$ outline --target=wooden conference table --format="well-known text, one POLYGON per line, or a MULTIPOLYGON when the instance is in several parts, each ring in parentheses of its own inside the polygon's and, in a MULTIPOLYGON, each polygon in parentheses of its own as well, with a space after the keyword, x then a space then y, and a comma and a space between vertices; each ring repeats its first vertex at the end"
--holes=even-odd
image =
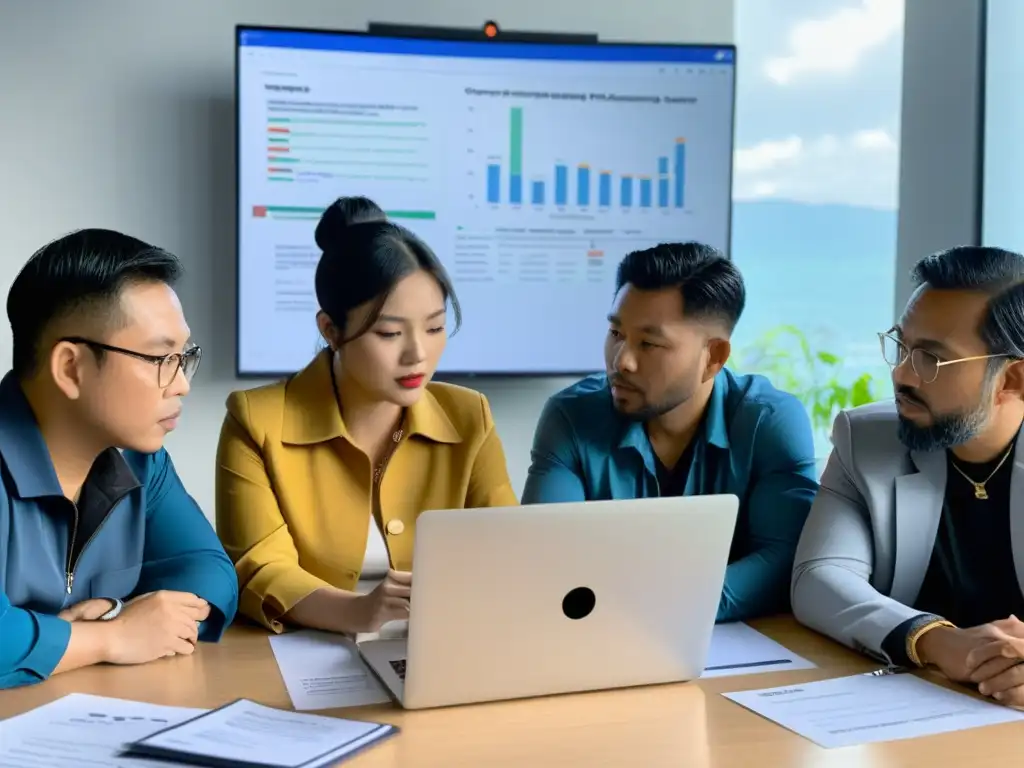
MULTIPOLYGON (((750 622, 754 627, 818 665, 819 669, 712 679, 690 683, 410 712, 387 705, 323 712, 397 724, 402 733, 345 763, 355 768, 539 768, 621 766, 625 767, 746 768, 758 765, 786 768, 892 768, 896 766, 956 766, 1014 763, 1024 751, 1024 725, 1008 724, 918 739, 827 751, 723 698, 721 692, 770 687, 869 671, 879 666, 796 625, 789 616, 750 622)), ((192 657, 170 659, 139 667, 95 667, 60 675, 40 685, 0 692, 0 720, 77 691, 176 706, 213 707, 244 697, 272 707, 291 708, 265 632, 250 626, 235 626, 218 645, 202 645, 192 657)))

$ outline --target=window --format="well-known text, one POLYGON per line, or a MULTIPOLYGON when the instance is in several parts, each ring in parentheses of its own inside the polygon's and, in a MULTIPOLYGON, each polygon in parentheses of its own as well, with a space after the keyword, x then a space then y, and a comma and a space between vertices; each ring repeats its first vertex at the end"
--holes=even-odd
POLYGON ((904 16, 902 0, 736 0, 738 77, 732 256, 744 275, 748 290, 748 306, 735 334, 731 367, 741 372, 761 373, 803 400, 812 419, 820 456, 828 455, 831 422, 838 410, 891 396, 890 373, 881 358, 876 334, 893 323, 896 258, 899 138, 904 16))

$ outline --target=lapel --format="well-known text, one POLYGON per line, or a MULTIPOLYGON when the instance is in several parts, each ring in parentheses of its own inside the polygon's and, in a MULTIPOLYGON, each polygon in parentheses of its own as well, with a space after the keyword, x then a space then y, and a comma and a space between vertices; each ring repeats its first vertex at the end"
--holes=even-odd
POLYGON ((911 451, 911 459, 918 472, 896 477, 895 522, 896 553, 893 580, 889 595, 896 601, 909 605, 917 598, 931 558, 944 501, 946 482, 946 452, 941 451, 911 451))
POLYGON ((1018 584, 1024 593, 1024 451, 1021 447, 1022 440, 1018 439, 1015 448, 1011 479, 1009 516, 1011 545, 1018 584))

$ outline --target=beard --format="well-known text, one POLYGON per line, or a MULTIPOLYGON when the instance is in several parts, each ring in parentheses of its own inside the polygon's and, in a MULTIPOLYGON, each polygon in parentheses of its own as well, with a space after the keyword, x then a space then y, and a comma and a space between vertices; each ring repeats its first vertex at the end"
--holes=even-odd
MULTIPOLYGON (((970 409, 955 413, 941 414, 933 414, 933 422, 926 426, 917 425, 900 415, 899 419, 898 436, 902 444, 910 450, 919 451, 930 451, 943 450, 964 444, 978 436, 988 423, 990 410, 987 404, 988 386, 980 402, 970 409)), ((925 404, 910 391, 901 393, 923 405, 925 404)))
MULTIPOLYGON (((613 399, 613 406, 619 414, 631 421, 638 422, 647 422, 658 418, 682 405, 692 398, 695 391, 695 387, 680 387, 666 394, 663 398, 656 402, 648 402, 645 394, 638 390, 629 390, 633 398, 640 399, 640 405, 633 407, 623 407, 624 404, 617 400, 613 399)), ((615 384, 622 381, 612 377, 609 384, 615 384)))

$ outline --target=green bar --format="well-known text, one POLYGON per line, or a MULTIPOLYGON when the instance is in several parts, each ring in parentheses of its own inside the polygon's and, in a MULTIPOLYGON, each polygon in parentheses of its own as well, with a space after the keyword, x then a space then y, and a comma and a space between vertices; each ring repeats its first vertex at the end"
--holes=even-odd
POLYGON ((285 138, 269 138, 269 142, 274 143, 288 143, 289 139, 285 138))
POLYGON ((267 178, 269 181, 292 182, 295 180, 290 177, 271 176, 267 178))
POLYGON ((510 115, 511 119, 510 126, 511 147, 510 148, 510 175, 521 175, 522 171, 522 107, 512 107, 510 115))
MULTIPOLYGON (((267 213, 280 214, 290 217, 295 217, 300 214, 307 214, 319 216, 323 213, 323 208, 319 207, 291 206, 266 206, 267 213)), ((436 219, 436 212, 432 211, 412 210, 393 210, 385 212, 388 217, 394 218, 428 220, 432 220, 436 219)))
POLYGON ((299 162, 296 158, 292 158, 280 156, 272 156, 268 157, 268 162, 281 163, 294 163, 299 162))

